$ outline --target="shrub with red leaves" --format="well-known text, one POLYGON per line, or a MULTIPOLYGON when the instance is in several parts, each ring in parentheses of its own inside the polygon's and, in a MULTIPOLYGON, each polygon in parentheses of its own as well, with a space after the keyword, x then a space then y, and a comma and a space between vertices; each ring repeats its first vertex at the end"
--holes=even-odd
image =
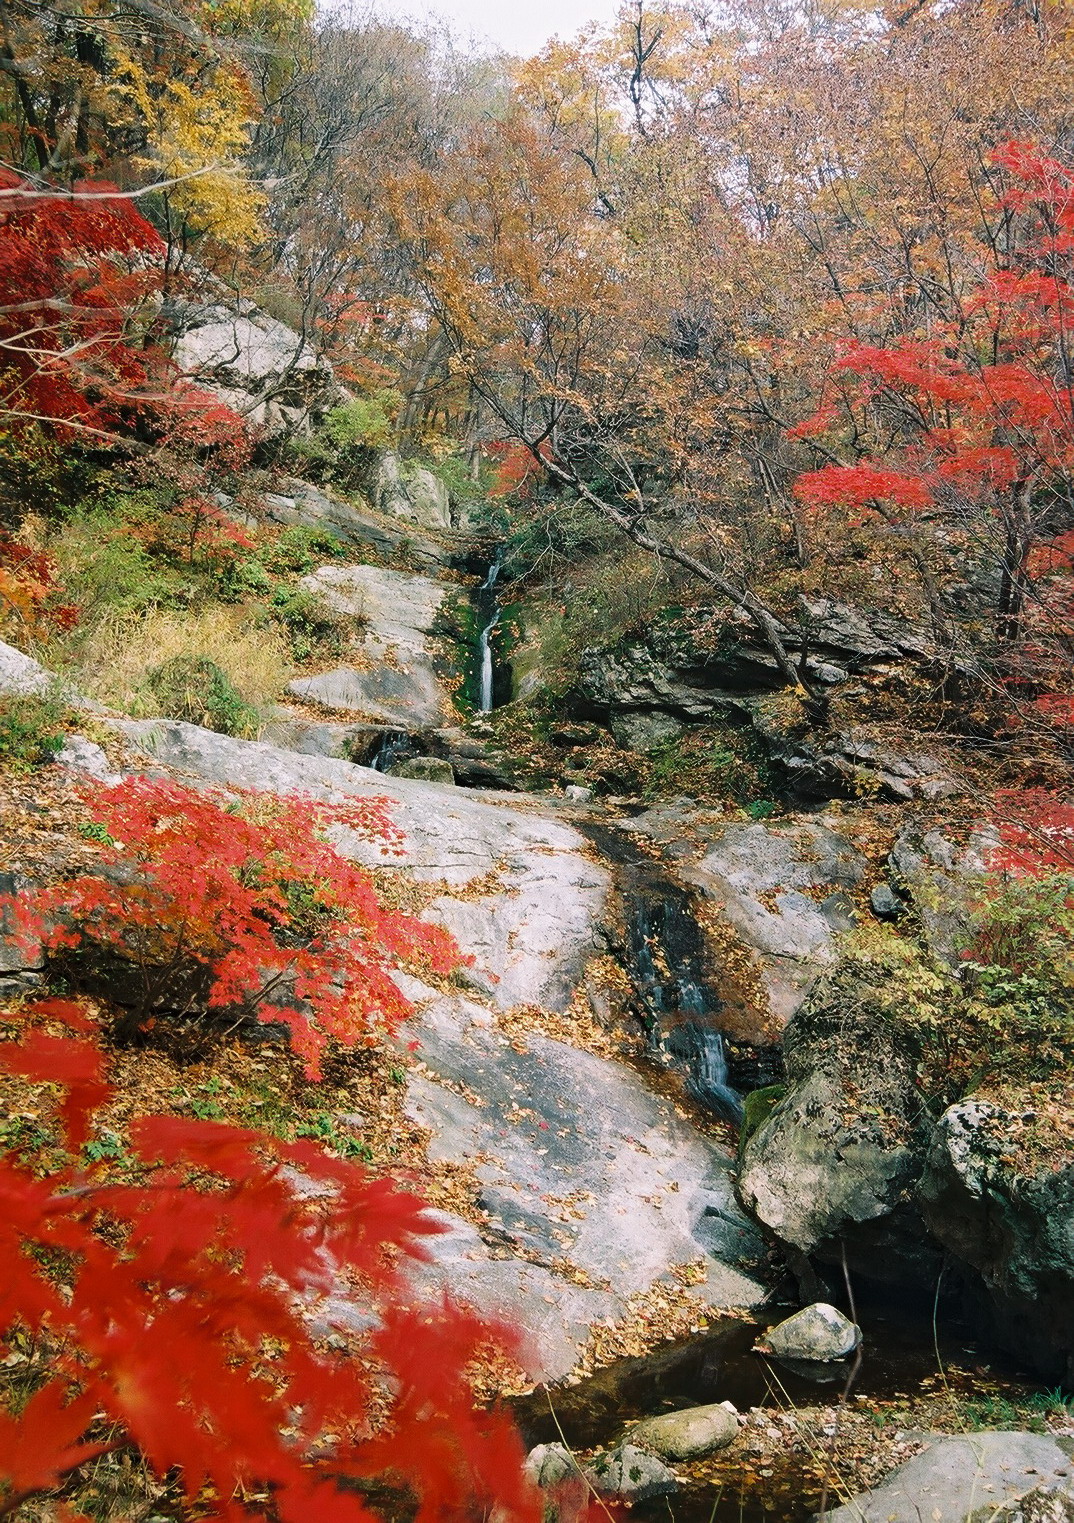
POLYGON ((505 1418, 475 1409, 464 1368, 492 1334, 472 1313, 415 1298, 407 1276, 434 1226, 419 1200, 306 1142, 286 1143, 228 1125, 169 1117, 141 1117, 128 1128, 137 1178, 130 1183, 78 1158, 97 1110, 109 1097, 104 1056, 88 1011, 70 1001, 46 1001, 3 1016, 15 1039, 0 1042, 0 1070, 59 1092, 52 1119, 69 1161, 45 1173, 9 1153, 0 1157, 0 1358, 31 1340, 52 1353, 45 1376, 22 1406, 0 1413, 0 1515, 59 1487, 89 1461, 133 1443, 159 1478, 170 1477, 202 1520, 362 1523, 374 1517, 360 1495, 362 1483, 377 1477, 416 1499, 420 1523, 484 1517, 494 1504, 503 1520, 536 1523, 540 1510, 522 1479, 520 1441, 505 1418), (331 1296, 346 1277, 373 1325, 359 1353, 329 1352, 311 1334, 310 1317, 331 1321, 331 1296), (384 1415, 371 1432, 372 1404, 384 1415))
POLYGON ((24 935, 41 936, 49 950, 74 949, 92 962, 103 953, 136 972, 135 992, 120 1034, 129 1035, 149 1021, 196 1017, 206 1010, 234 1018, 245 1015, 288 1026, 293 1046, 316 1077, 327 1039, 351 1046, 393 1031, 412 1008, 390 973, 402 965, 447 974, 461 959, 446 931, 385 906, 368 871, 337 853, 327 835, 331 829, 356 832, 390 850, 401 841, 382 798, 329 805, 310 798, 273 799, 262 795, 202 793, 169 781, 133 777, 112 788, 85 787, 84 807, 110 839, 94 868, 11 907, 24 935))

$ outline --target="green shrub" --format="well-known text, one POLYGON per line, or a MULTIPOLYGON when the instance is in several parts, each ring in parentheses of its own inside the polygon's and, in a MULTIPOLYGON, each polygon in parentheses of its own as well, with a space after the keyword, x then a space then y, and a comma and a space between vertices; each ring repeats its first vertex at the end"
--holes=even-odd
POLYGON ((395 440, 395 420, 402 402, 400 392, 386 386, 364 396, 354 398, 329 412, 321 426, 312 437, 294 440, 289 447, 292 463, 303 474, 323 482, 332 482, 347 490, 359 490, 376 452, 390 448, 395 440))
POLYGON ((247 736, 256 734, 259 727, 259 716, 256 710, 242 698, 225 673, 216 663, 205 657, 176 656, 150 669, 145 682, 165 717, 204 726, 226 735, 247 736))
POLYGON ((25 772, 53 760, 64 744, 66 723, 69 719, 69 707, 61 698, 51 695, 9 694, 0 697, 0 768, 15 772, 25 772))
POLYGON ((345 621, 321 602, 313 593, 301 588, 295 589, 279 588, 270 601, 270 616, 285 628, 295 660, 305 661, 316 655, 337 655, 343 651, 345 644, 345 621))
POLYGON ((312 570, 327 557, 336 558, 346 555, 346 549, 334 535, 327 531, 295 525, 284 529, 276 539, 265 547, 259 558, 261 566, 267 571, 278 576, 303 575, 312 570))

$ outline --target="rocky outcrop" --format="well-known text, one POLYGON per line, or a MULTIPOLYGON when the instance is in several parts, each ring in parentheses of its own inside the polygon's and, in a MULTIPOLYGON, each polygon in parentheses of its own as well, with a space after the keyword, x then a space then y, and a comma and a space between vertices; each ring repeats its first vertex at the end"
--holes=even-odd
POLYGON ((352 712, 365 718, 410 729, 434 728, 447 723, 453 712, 451 693, 440 675, 433 637, 449 586, 427 577, 369 566, 331 566, 322 567, 303 579, 299 586, 333 612, 358 621, 362 632, 352 664, 316 676, 297 679, 287 685, 290 695, 332 711, 352 712))
POLYGON ((1025 1174, 1012 1158, 1017 1118, 995 1105, 969 1099, 948 1108, 935 1129, 919 1193, 926 1224, 954 1261, 979 1277, 989 1304, 988 1321, 995 1336, 1026 1357, 1048 1378, 1074 1382, 1074 1165, 1052 1170, 1045 1162, 1025 1174))
POLYGON ((344 544, 383 559, 391 559, 434 574, 446 568, 469 566, 477 553, 479 542, 470 536, 454 534, 429 535, 385 521, 370 511, 359 497, 343 498, 326 489, 301 480, 284 478, 281 491, 263 494, 260 511, 271 521, 287 525, 297 525, 330 534, 344 544))
POLYGON ((426 467, 404 464, 395 453, 387 452, 379 457, 373 476, 372 497, 377 510, 387 516, 429 529, 449 529, 453 526, 448 489, 437 475, 426 467))
POLYGON ((1061 1495, 1074 1496, 1071 1460, 1066 1448, 1050 1436, 1014 1431, 987 1431, 958 1436, 936 1436, 929 1439, 923 1451, 902 1465, 880 1485, 825 1515, 828 1523, 978 1523, 1009 1516, 1003 1508, 1044 1487, 1053 1488, 1061 1495))
POLYGON ((870 1280, 922 1286, 935 1278, 940 1256, 928 1243, 914 1201, 923 1166, 932 1122, 916 1087, 913 1057, 887 1017, 869 1004, 867 996, 843 977, 827 981, 793 1019, 784 1036, 787 1092, 743 1146, 738 1186, 739 1196, 749 1213, 796 1254, 839 1262, 845 1249, 849 1265, 870 1280))
POLYGON ((176 332, 173 356, 183 373, 236 411, 247 423, 261 429, 271 438, 309 430, 311 421, 342 401, 345 395, 336 381, 330 365, 300 334, 238 295, 224 295, 209 303, 174 303, 167 314, 176 332))
POLYGON ((624 829, 655 847, 674 863, 679 876, 703 895, 735 934, 755 978, 754 999, 766 1008, 757 1012, 760 1024, 776 1035, 800 1007, 821 974, 836 966, 838 935, 853 926, 853 907, 850 895, 864 876, 865 862, 848 838, 815 820, 773 825, 722 821, 691 805, 668 805, 635 817, 624 829))
POLYGON ((979 824, 971 833, 965 845, 956 844, 937 829, 922 832, 911 825, 901 832, 889 856, 888 867, 895 884, 912 901, 930 948, 939 958, 951 965, 956 965, 959 942, 966 932, 968 912, 975 882, 987 871, 990 858, 1000 843, 995 826, 979 824))
MULTIPOLYGON (((870 794, 889 801, 944 798, 959 788, 942 758, 926 753, 906 753, 859 729, 818 731, 808 724, 800 706, 785 690, 783 675, 747 620, 735 615, 721 619, 700 608, 659 624, 645 638, 583 653, 572 699, 578 714, 601 719, 625 749, 646 751, 681 734, 686 727, 704 722, 749 729, 782 794, 802 802, 870 794)), ((933 665, 939 657, 924 633, 886 615, 869 613, 830 600, 800 601, 800 626, 782 630, 788 652, 805 662, 805 671, 816 685, 834 694, 861 673, 881 678, 900 664, 933 665)))

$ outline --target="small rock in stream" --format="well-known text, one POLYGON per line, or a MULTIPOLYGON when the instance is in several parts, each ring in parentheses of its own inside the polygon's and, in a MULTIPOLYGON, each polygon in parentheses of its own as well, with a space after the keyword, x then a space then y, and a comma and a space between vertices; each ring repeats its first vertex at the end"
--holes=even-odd
POLYGON ((525 1473, 539 1488, 548 1489, 561 1485, 565 1481, 581 1476, 580 1468, 569 1450, 561 1443, 539 1444, 528 1453, 524 1467, 525 1473))
POLYGON ((738 1435, 739 1424, 736 1414, 723 1403, 696 1406, 645 1419, 632 1428, 629 1437, 631 1443, 653 1451, 664 1459, 683 1461, 699 1458, 730 1445, 738 1435))
POLYGON ((597 1456, 585 1469, 584 1474, 598 1494, 634 1503, 643 1502, 671 1494, 678 1489, 678 1481, 673 1472, 655 1455, 624 1441, 612 1450, 597 1456))
POLYGON ((826 1303, 817 1302, 801 1310, 769 1330, 757 1347, 780 1358, 825 1362, 843 1360, 854 1351, 860 1341, 860 1329, 836 1308, 826 1303))

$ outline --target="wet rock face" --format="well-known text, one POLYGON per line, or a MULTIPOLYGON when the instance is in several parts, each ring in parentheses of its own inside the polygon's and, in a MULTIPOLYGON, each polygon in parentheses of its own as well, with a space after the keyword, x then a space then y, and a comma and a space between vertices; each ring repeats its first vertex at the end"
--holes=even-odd
POLYGON ((853 987, 837 977, 825 985, 791 1022, 784 1039, 787 1093, 744 1144, 737 1191, 747 1210, 779 1240, 800 1253, 838 1262, 845 1246, 849 1265, 870 1280, 922 1287, 934 1279, 941 1259, 928 1240, 914 1203, 914 1192, 923 1170, 931 1123, 916 1087, 913 1061, 884 1016, 870 1007, 853 987))
POLYGON ((804 1002, 819 977, 837 966, 839 935, 854 924, 851 894, 865 874, 865 861, 850 839, 814 820, 775 825, 725 822, 692 806, 661 806, 635 818, 623 829, 662 853, 676 868, 683 881, 701 893, 735 935, 750 966, 756 1006, 754 1025, 768 1030, 737 1033, 761 1044, 774 1039, 804 1002))
POLYGON ((860 1329, 831 1304, 815 1302, 768 1330, 762 1345, 778 1358, 827 1363, 846 1359, 860 1343, 860 1329))
POLYGON ((984 1102, 965 1101, 948 1108, 935 1129, 919 1191, 924 1218, 934 1236, 956 1261, 979 1277, 989 1302, 991 1331, 1015 1351, 1026 1354, 1046 1377, 1069 1382, 1074 1378, 1074 1166, 1027 1176, 1012 1167, 1006 1152, 1013 1119, 999 1107, 984 1102))

